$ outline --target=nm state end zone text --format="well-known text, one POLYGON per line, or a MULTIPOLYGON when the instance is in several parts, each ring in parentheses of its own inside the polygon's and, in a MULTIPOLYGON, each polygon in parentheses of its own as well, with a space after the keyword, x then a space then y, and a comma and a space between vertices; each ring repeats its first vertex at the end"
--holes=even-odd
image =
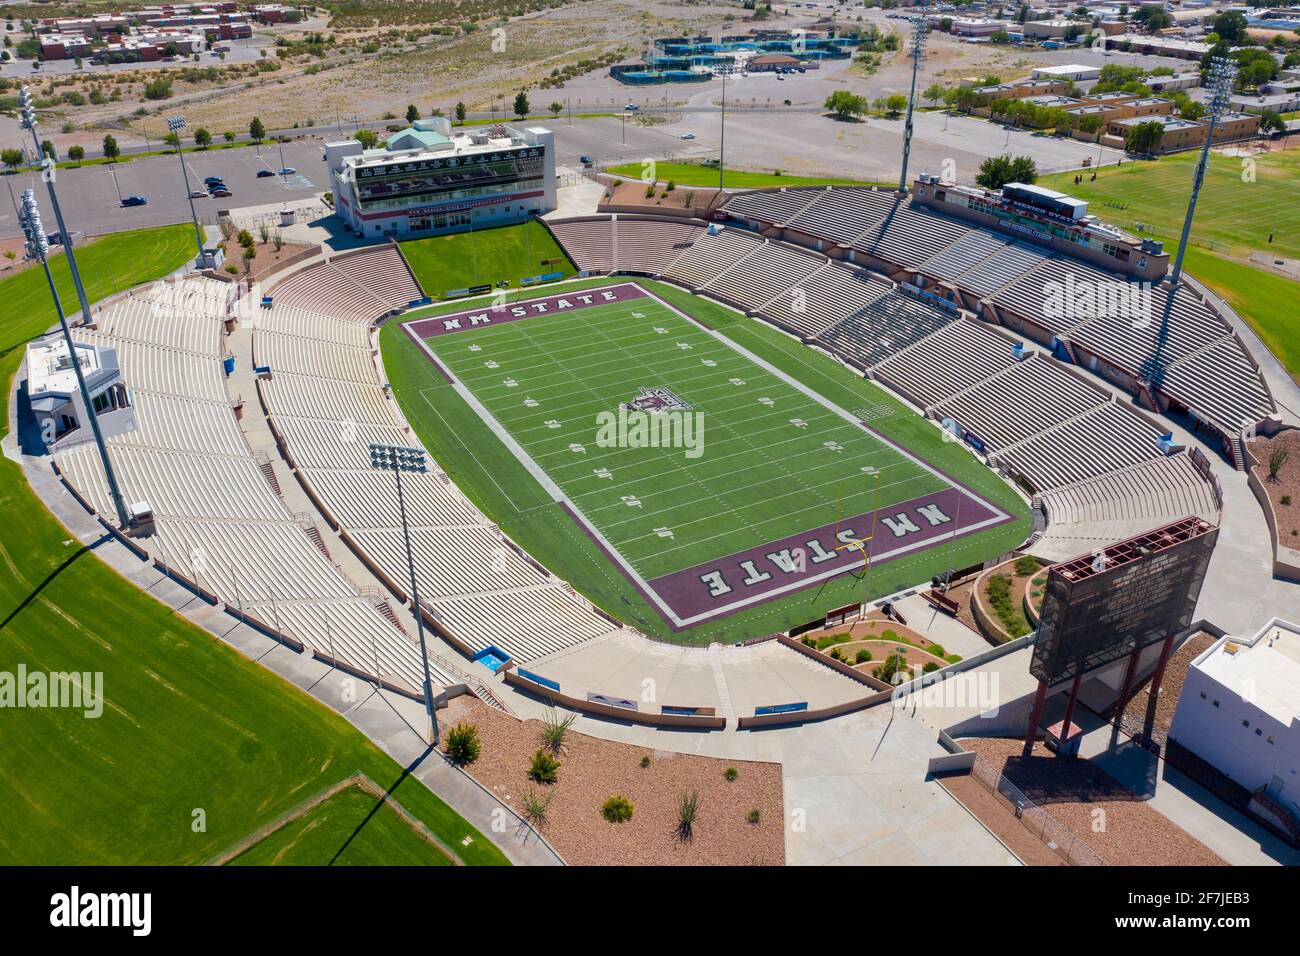
POLYGON ((604 552, 673 629, 680 630, 805 589, 864 567, 866 553, 874 566, 1013 521, 1013 515, 875 432, 866 422, 637 285, 626 281, 406 322, 402 328, 508 449, 604 552), (652 426, 674 415, 697 417, 685 431, 698 445, 637 441, 637 432, 622 427, 613 442, 600 423, 639 414, 652 426))

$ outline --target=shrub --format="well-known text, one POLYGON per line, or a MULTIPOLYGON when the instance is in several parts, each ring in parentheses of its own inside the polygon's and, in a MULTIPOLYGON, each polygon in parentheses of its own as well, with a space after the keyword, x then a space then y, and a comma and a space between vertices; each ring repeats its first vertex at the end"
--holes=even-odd
POLYGON ((940 665, 934 662, 927 662, 923 667, 923 673, 926 674, 931 673, 940 669, 940 665))
POLYGON ((946 651, 942 646, 936 643, 932 643, 929 647, 925 648, 929 653, 941 658, 946 656, 946 651))
POLYGON ((855 659, 855 663, 859 664, 868 662, 872 659, 872 655, 868 649, 863 648, 857 651, 855 659))
POLYGON ((907 665, 904 656, 897 654, 890 654, 882 664, 873 670, 873 676, 877 679, 889 683, 893 683, 896 676, 900 674, 906 675, 907 665))
POLYGON ((640 761, 640 765, 642 769, 650 768, 651 763, 651 759, 649 755, 643 755, 640 761))
POLYGON ((760 809, 754 808, 747 811, 746 818, 747 822, 753 825, 757 825, 761 819, 760 809))
POLYGON ((1024 555, 1017 559, 1014 565, 1014 569, 1017 576, 1023 577, 1033 574, 1039 570, 1039 565, 1036 559, 1028 555, 1024 555))
POLYGON ((565 751, 565 743, 572 725, 576 719, 577 714, 570 714, 562 718, 553 710, 548 709, 543 718, 543 725, 539 735, 545 748, 553 754, 558 755, 565 751))
POLYGON ((244 247, 250 247, 255 243, 252 234, 246 229, 241 229, 237 235, 237 240, 240 245, 244 247))
POLYGON ((624 795, 613 795, 604 802, 601 808, 602 816, 610 823, 623 823, 628 821, 632 818, 634 811, 634 806, 624 795))
POLYGON ((447 755, 455 763, 459 765, 468 765, 477 760, 481 752, 481 743, 475 725, 469 723, 461 722, 450 728, 447 732, 447 755))
POLYGON ((543 749, 538 749, 532 757, 528 773, 528 777, 538 783, 550 785, 555 783, 558 778, 558 771, 561 764, 549 753, 543 749))
POLYGON ((698 791, 692 790, 682 794, 679 798, 677 810, 677 834, 683 840, 690 840, 693 835, 693 828, 697 818, 700 801, 698 791))
POLYGON ((1290 494, 1283 494, 1280 499, 1280 503, 1284 506, 1288 506, 1292 503, 1292 498, 1290 494))
POLYGON ((723 776, 725 780, 729 782, 733 782, 739 777, 739 773, 737 769, 733 767, 729 767, 724 770, 723 776))
POLYGON ((522 799, 524 815, 527 819, 539 824, 544 822, 550 804, 554 798, 554 790, 542 796, 530 786, 522 799))

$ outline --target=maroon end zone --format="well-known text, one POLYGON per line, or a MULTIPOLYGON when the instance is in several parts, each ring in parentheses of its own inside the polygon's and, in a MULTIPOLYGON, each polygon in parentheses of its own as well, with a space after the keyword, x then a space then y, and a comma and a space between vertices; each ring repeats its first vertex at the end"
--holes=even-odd
POLYGON ((952 487, 858 516, 717 559, 648 581, 648 585, 680 628, 798 591, 864 565, 860 546, 842 547, 856 541, 866 541, 873 564, 895 560, 932 546, 938 541, 981 531, 1014 519, 964 488, 952 487))
POLYGON ((617 285, 558 294, 510 303, 491 303, 460 312, 402 323, 404 328, 414 339, 426 338, 561 312, 571 311, 635 299, 649 297, 640 287, 631 283, 622 283, 617 285))

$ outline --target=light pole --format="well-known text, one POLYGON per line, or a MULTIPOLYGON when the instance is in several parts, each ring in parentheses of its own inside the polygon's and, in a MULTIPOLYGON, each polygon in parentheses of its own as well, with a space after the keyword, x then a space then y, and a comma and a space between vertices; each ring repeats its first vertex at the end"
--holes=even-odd
POLYGON ((55 166, 52 160, 40 150, 38 135, 36 131, 37 121, 33 102, 28 87, 22 86, 19 93, 21 127, 30 131, 33 141, 37 146, 37 155, 42 157, 42 178, 45 182, 69 268, 82 313, 82 323, 90 322, 90 308, 75 258, 72 237, 63 218, 55 189, 55 166))
POLYGON ((180 133, 186 126, 186 119, 182 116, 176 116, 168 119, 168 130, 176 138, 176 150, 182 171, 184 185, 194 225, 197 250, 196 267, 201 269, 204 257, 204 245, 202 233, 198 221, 191 190, 188 181, 188 174, 183 156, 180 133))
POLYGON ((907 173, 910 151, 910 145, 913 129, 913 114, 916 91, 917 78, 927 36, 929 31, 928 20, 923 16, 913 17, 913 30, 910 51, 912 63, 911 85, 908 99, 899 187, 899 193, 907 193, 907 173))
POLYGON ((68 351, 69 361, 74 371, 85 414, 91 428, 105 474, 110 494, 122 528, 127 529, 129 522, 125 505, 99 424, 95 408, 87 387, 67 321, 48 262, 48 244, 33 190, 29 188, 23 192, 21 221, 26 237, 29 256, 38 260, 43 268, 68 351))
POLYGON ((120 207, 122 200, 120 186, 116 178, 115 171, 110 168, 110 175, 114 184, 118 200, 120 207))
POLYGON ((1169 322, 1180 278, 1186 249, 1188 244, 1197 201, 1208 168, 1211 145, 1219 117, 1227 110, 1238 70, 1237 61, 1224 57, 1215 57, 1211 62, 1206 83, 1212 95, 1207 103, 1209 122, 1207 133, 1195 170, 1192 189, 1172 271, 1168 278, 1169 286, 1155 343, 1155 349, 1147 364, 1145 378, 1154 385, 1158 385, 1163 376, 1162 352, 1167 339, 1169 322))
POLYGON ((412 594, 412 606, 415 617, 423 668, 423 692, 426 711, 430 723, 431 743, 436 746, 439 740, 439 732, 433 699, 428 657, 421 610, 400 476, 402 472, 427 473, 426 455, 422 449, 396 445, 370 443, 369 448, 372 467, 378 470, 390 471, 394 474, 412 594))
POLYGON ((721 105, 719 175, 719 187, 720 191, 724 186, 725 152, 725 119, 726 97, 726 84, 727 74, 724 68, 722 72, 722 84, 721 105))

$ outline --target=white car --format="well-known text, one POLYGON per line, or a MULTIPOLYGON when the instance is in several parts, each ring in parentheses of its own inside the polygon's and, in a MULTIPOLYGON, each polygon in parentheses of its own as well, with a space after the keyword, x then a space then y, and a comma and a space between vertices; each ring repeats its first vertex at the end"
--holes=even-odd
POLYGON ((680 137, 683 140, 691 140, 695 139, 695 134, 691 132, 683 132, 680 137))

